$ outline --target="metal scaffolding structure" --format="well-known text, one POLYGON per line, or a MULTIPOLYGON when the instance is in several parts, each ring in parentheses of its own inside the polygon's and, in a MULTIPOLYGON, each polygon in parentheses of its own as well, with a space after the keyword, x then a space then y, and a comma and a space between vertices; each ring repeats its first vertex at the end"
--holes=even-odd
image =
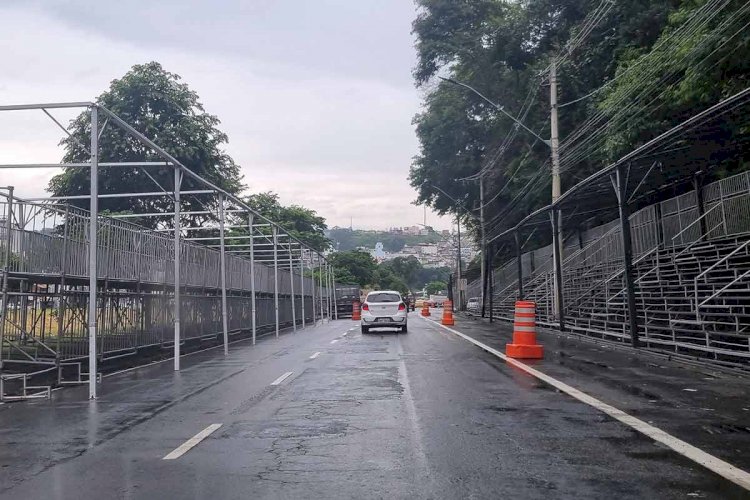
POLYGON ((248 335, 255 344, 258 331, 272 329, 278 337, 281 327, 291 326, 293 330, 330 317, 330 294, 336 281, 324 255, 300 241, 280 225, 253 210, 244 201, 204 179, 109 110, 92 102, 0 106, 0 111, 42 110, 53 120, 49 109, 84 108, 90 115, 90 161, 77 163, 0 165, 0 169, 73 167, 90 170, 90 194, 77 196, 27 199, 19 198, 13 186, 0 187, 0 256, 2 267, 2 304, 0 308, 0 398, 47 396, 50 388, 38 388, 28 383, 31 377, 57 372, 57 383, 88 383, 90 398, 96 398, 99 363, 137 354, 148 349, 172 349, 175 371, 180 369, 181 348, 188 342, 221 342, 226 356, 232 336, 248 335), (99 193, 98 172, 102 168, 168 167, 174 171, 174 189, 168 191, 137 193, 99 193), (107 123, 120 128, 163 161, 123 162, 100 162, 99 137, 107 123), (102 215, 97 208, 99 198, 163 196, 173 200, 173 213, 102 215), (215 195, 218 199, 217 208, 199 212, 219 222, 211 226, 183 226, 182 217, 199 213, 181 211, 183 196, 215 195), (126 221, 130 218, 166 217, 172 216, 172 228, 149 229, 126 221), (21 394, 9 396, 5 389, 14 382, 23 386, 21 394), (88 199, 88 211, 61 202, 88 199), (202 189, 181 189, 186 177, 202 189), (320 286, 316 288, 313 271, 317 266, 320 286), (228 229, 244 231, 244 234, 227 234, 228 229))

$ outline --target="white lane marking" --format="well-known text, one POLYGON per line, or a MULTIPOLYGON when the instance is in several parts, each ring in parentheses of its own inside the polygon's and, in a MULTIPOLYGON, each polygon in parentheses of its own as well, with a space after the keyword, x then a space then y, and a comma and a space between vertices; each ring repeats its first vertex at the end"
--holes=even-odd
POLYGON ((173 460, 179 458, 203 440, 222 426, 222 424, 216 423, 210 425, 188 440, 170 453, 163 457, 163 460, 173 460))
POLYGON ((341 335, 344 337, 348 335, 348 330, 347 332, 345 332, 341 335))
POLYGON ((494 349, 458 331, 443 325, 433 320, 423 318, 459 336, 498 357, 574 398, 595 408, 638 431, 656 441, 665 445, 681 455, 710 470, 744 488, 750 491, 750 473, 732 465, 651 425, 554 378, 541 372, 494 349))
POLYGON ((320 352, 315 352, 314 354, 309 357, 309 359, 315 359, 322 353, 320 352))
POLYGON ((329 343, 334 344, 336 343, 340 340, 338 339, 334 339, 329 343))
POLYGON ((293 372, 286 372, 275 380, 269 385, 276 386, 280 384, 287 378, 293 374, 293 372))

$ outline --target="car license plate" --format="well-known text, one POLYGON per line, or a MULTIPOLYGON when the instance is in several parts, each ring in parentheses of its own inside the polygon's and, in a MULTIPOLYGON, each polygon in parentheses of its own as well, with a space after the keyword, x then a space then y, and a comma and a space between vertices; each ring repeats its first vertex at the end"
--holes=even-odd
POLYGON ((390 322, 391 320, 391 319, 386 317, 376 318, 376 322, 390 322))

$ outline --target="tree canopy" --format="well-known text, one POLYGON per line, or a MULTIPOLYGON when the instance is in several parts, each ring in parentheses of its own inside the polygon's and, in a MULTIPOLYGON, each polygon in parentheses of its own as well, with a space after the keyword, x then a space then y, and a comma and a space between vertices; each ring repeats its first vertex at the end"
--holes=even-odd
MULTIPOLYGON (((442 75, 473 86, 541 136, 550 137, 549 70, 551 61, 557 61, 563 191, 669 128, 725 97, 747 87, 750 61, 742 55, 750 48, 750 31, 741 28, 750 20, 744 1, 734 0, 707 9, 707 0, 625 0, 614 2, 595 0, 526 0, 514 3, 497 0, 418 0, 418 15, 412 26, 419 58, 413 72, 416 85, 425 92, 423 110, 413 118, 421 148, 410 170, 410 182, 418 191, 417 203, 427 203, 440 213, 454 213, 475 229, 479 205, 478 173, 484 178, 486 225, 489 236, 511 226, 527 214, 551 202, 549 148, 472 92, 436 77, 442 75), (590 27, 582 42, 576 37, 590 27), (602 12, 593 22, 591 15, 602 12)), ((671 155, 675 162, 687 161, 702 145, 687 144, 671 155)), ((713 141, 719 143, 736 131, 716 129, 713 141)), ((743 168, 743 157, 726 162, 726 169, 743 168)), ((723 162, 731 152, 712 159, 723 162)))
POLYGON ((325 219, 312 210, 295 204, 284 206, 280 203, 278 195, 269 191, 248 196, 244 201, 258 213, 270 219, 279 224, 293 236, 315 250, 322 251, 330 248, 330 240, 324 235, 327 228, 325 219))
POLYGON ((447 282, 438 281, 434 281, 427 284, 425 288, 427 295, 433 295, 437 294, 442 291, 446 291, 448 287, 447 282))
MULTIPOLYGON (((223 149, 228 140, 227 135, 218 129, 219 119, 205 111, 198 95, 181 81, 180 76, 166 71, 157 61, 136 65, 121 78, 112 81, 110 87, 96 99, 96 103, 105 107, 162 147, 190 169, 230 193, 237 194, 243 187, 239 167, 223 149)), ((173 170, 167 167, 115 168, 101 167, 98 178, 100 193, 144 192, 165 190, 170 191, 174 188, 173 170)), ((107 123, 104 117, 99 122, 101 162, 152 161, 164 160, 116 125, 107 123)), ((83 112, 71 122, 69 129, 71 135, 60 142, 65 147, 64 162, 86 162, 91 158, 88 149, 91 125, 89 112, 83 112)), ((102 198, 99 202, 101 211, 139 213, 172 211, 172 200, 167 197, 134 197, 125 198, 102 198)), ((86 169, 69 168, 51 179, 48 188, 54 196, 89 194, 89 173, 86 169)), ((207 195, 184 196, 182 202, 184 211, 205 211, 204 205, 216 207, 216 197, 207 195)), ((171 216, 159 218, 144 218, 139 223, 152 227, 159 222, 171 225, 171 216)), ((186 176, 182 184, 182 190, 206 188, 186 176)), ((204 222, 209 216, 191 216, 192 223, 204 222)), ((76 199, 73 204, 86 208, 87 202, 76 199)))

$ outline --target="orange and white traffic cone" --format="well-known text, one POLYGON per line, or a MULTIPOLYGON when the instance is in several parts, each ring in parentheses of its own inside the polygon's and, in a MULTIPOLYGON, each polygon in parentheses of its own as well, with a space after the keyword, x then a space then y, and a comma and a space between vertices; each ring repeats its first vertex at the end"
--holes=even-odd
POLYGON ((506 354, 508 357, 521 359, 543 359, 543 346, 537 343, 535 333, 535 303, 530 301, 517 301, 515 305, 515 314, 514 321, 513 342, 506 345, 506 354))
POLYGON ((453 310, 452 301, 446 300, 443 305, 443 314, 441 324, 448 326, 453 326, 454 324, 453 310))
POLYGON ((361 307, 360 302, 355 300, 353 303, 352 318, 352 320, 357 321, 361 320, 361 307))
POLYGON ((431 314, 429 308, 429 304, 425 301, 422 308, 421 313, 422 316, 427 317, 431 316, 431 314))

